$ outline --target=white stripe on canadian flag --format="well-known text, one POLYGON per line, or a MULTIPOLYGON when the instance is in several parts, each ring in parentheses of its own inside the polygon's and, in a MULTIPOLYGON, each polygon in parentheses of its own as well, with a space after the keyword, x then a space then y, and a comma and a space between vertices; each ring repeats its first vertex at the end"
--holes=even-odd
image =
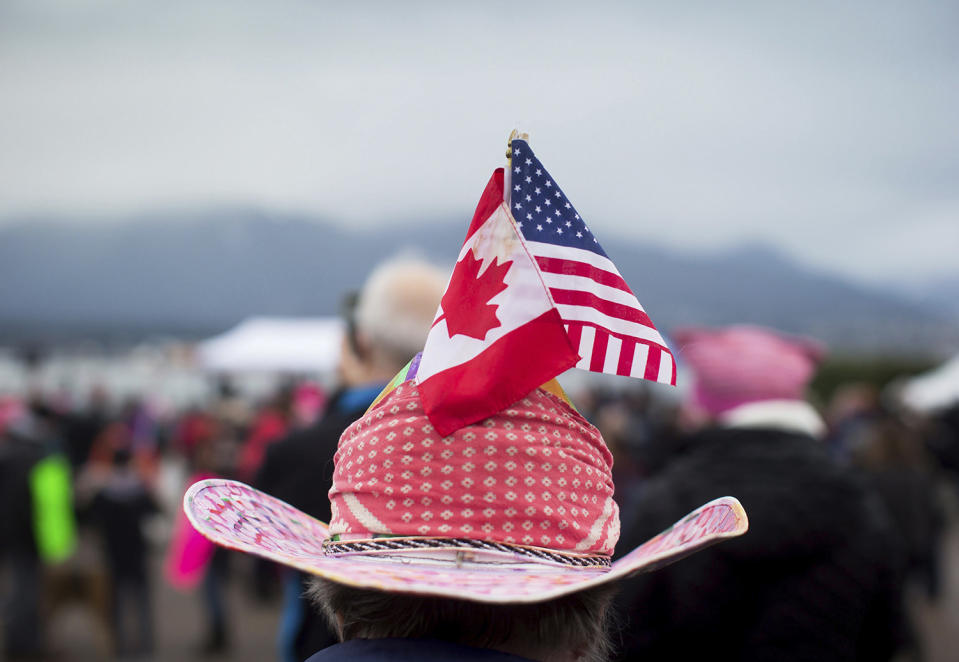
POLYGON ((531 259, 525 250, 505 207, 502 203, 489 218, 464 244, 458 257, 459 263, 471 250, 476 258, 483 261, 481 273, 485 272, 495 259, 501 264, 512 261, 505 279, 508 288, 489 301, 489 305, 496 305, 508 300, 511 305, 498 305, 496 312, 499 325, 491 329, 482 340, 463 335, 450 336, 444 317, 445 311, 440 309, 429 335, 418 372, 418 381, 423 381, 440 370, 466 362, 476 357, 500 338, 547 311, 553 306, 531 259))
POLYGON ((533 257, 528 251, 515 223, 502 200, 502 170, 493 174, 482 196, 440 306, 440 310, 428 335, 416 377, 425 412, 439 434, 445 436, 465 425, 481 420, 503 409, 575 364, 578 357, 533 257))

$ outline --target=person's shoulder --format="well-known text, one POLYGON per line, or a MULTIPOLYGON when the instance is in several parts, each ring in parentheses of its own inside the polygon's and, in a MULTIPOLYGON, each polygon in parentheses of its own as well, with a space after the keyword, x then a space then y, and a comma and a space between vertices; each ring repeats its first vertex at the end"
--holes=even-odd
POLYGON ((335 412, 328 412, 319 420, 307 427, 289 432, 286 436, 270 444, 267 448, 263 463, 255 478, 255 486, 272 494, 277 489, 277 485, 285 480, 289 471, 315 465, 318 462, 324 463, 331 459, 341 434, 352 421, 335 412))
POLYGON ((275 488, 274 482, 282 482, 284 474, 293 466, 297 465, 304 454, 304 449, 315 443, 316 433, 315 426, 291 431, 281 438, 268 445, 261 465, 254 480, 255 486, 271 493, 275 488))
POLYGON ((267 447, 267 457, 287 457, 291 455, 295 456, 305 449, 309 449, 319 441, 327 439, 331 433, 331 429, 336 428, 336 421, 328 414, 321 419, 306 427, 293 430, 267 447))
POLYGON ((818 469, 836 464, 823 444, 814 437, 806 433, 772 428, 731 428, 712 428, 696 432, 685 439, 682 448, 665 468, 679 471, 698 470, 704 465, 713 471, 722 466, 744 467, 749 466, 778 465, 786 461, 793 466, 812 466, 818 469))

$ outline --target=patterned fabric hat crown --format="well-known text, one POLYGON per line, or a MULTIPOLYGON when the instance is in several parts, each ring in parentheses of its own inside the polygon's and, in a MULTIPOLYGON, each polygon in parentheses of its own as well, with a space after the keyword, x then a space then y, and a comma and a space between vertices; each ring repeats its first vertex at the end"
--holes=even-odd
POLYGON ((611 555, 619 534, 618 508, 613 498, 612 457, 598 431, 560 398, 540 388, 498 414, 441 438, 425 416, 415 384, 408 382, 398 387, 344 433, 336 455, 331 500, 333 516, 329 531, 343 540, 377 536, 445 536, 541 547, 576 554, 611 555))

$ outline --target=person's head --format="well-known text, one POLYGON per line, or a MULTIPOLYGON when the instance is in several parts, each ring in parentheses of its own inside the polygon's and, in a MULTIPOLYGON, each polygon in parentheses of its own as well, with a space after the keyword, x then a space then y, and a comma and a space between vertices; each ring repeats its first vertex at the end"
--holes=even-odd
POLYGON ((700 412, 713 419, 722 417, 732 410, 747 404, 774 401, 803 401, 805 390, 824 354, 823 348, 815 342, 805 338, 791 337, 774 330, 755 326, 739 325, 713 329, 677 329, 673 335, 679 345, 679 355, 693 371, 693 386, 690 404, 700 412))
POLYGON ((368 277, 361 291, 344 302, 344 314, 347 324, 340 369, 343 380, 349 385, 389 379, 422 349, 445 287, 446 275, 442 270, 424 261, 411 258, 396 258, 378 265, 368 277))
POLYGON ((356 588, 315 577, 310 586, 309 596, 342 640, 395 638, 438 639, 468 646, 497 650, 544 662, 599 662, 608 659, 611 649, 609 626, 614 588, 610 585, 603 585, 541 603, 511 604, 492 604, 356 588))

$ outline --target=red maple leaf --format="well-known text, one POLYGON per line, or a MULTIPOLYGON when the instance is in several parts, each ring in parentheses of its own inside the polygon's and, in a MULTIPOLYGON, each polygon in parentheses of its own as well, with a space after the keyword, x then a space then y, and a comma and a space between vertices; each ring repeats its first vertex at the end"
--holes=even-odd
POLYGON ((496 315, 497 304, 487 303, 494 297, 508 287, 504 280, 513 262, 493 263, 480 275, 479 271, 483 261, 475 258, 472 249, 466 255, 455 267, 448 287, 441 302, 450 338, 460 333, 483 341, 489 331, 501 325, 496 315))

